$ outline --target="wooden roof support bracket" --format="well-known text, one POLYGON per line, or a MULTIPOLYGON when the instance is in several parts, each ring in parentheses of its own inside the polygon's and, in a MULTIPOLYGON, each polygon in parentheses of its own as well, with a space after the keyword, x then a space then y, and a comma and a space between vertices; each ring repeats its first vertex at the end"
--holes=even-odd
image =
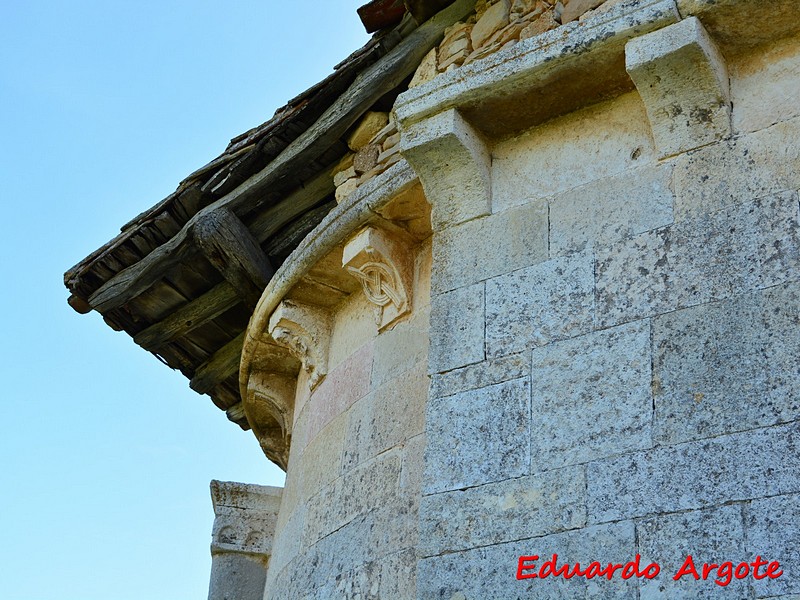
POLYGON ((247 228, 232 211, 225 207, 221 207, 206 214, 196 222, 193 228, 194 239, 204 255, 209 261, 242 297, 246 304, 253 310, 256 306, 263 290, 274 273, 272 266, 256 240, 247 228))

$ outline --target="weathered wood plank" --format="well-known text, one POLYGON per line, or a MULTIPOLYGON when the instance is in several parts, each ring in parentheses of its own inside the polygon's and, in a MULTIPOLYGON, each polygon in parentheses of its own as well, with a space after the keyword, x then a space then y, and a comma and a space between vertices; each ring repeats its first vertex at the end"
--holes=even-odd
POLYGON ((207 259, 231 285, 251 308, 255 308, 261 294, 274 272, 269 260, 260 247, 258 242, 247 228, 232 211, 223 207, 208 213, 194 224, 193 233, 194 239, 207 259))
POLYGON ((466 16, 474 7, 473 0, 458 0, 414 31, 380 60, 363 71, 353 83, 309 129, 289 144, 284 151, 262 170, 216 202, 197 213, 176 236, 146 256, 142 261, 122 271, 99 288, 89 299, 90 306, 101 312, 116 308, 144 291, 168 269, 191 255, 193 250, 187 232, 210 211, 225 207, 236 213, 243 210, 252 211, 264 202, 265 191, 283 181, 291 181, 292 175, 299 166, 314 160, 341 137, 378 99, 395 88, 414 71, 425 54, 439 42, 446 27, 466 16))
POLYGON ((245 333, 244 331, 235 338, 211 356, 208 360, 198 367, 190 383, 190 388, 201 394, 207 393, 232 374, 238 369, 245 333))
POLYGON ((272 236, 265 248, 266 255, 279 255, 284 252, 294 249, 305 236, 336 206, 336 202, 332 201, 309 211, 293 222, 284 230, 279 233, 272 236))
POLYGON ((223 282, 193 301, 182 307, 161 321, 156 323, 134 336, 135 343, 148 350, 156 350, 165 344, 186 334, 210 321, 240 302, 240 297, 228 282, 223 282))

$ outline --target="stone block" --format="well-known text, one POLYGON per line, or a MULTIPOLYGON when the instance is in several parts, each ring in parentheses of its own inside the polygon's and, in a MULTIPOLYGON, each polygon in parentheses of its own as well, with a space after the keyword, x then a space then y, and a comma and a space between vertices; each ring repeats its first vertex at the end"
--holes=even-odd
POLYGON ((432 283, 434 292, 443 292, 547 260, 548 256, 548 211, 546 202, 538 201, 514 209, 472 220, 436 233, 433 238, 433 260, 432 283))
POLYGON ((800 477, 796 468, 800 457, 800 422, 654 449, 632 453, 591 463, 587 467, 588 497, 588 519, 590 523, 611 521, 660 513, 702 508, 722 503, 800 491, 800 477))
POLYGON ((423 476, 424 458, 424 451, 426 444, 426 437, 424 433, 407 439, 404 443, 402 453, 402 466, 400 486, 404 492, 417 496, 421 495, 421 489, 423 476))
POLYGON ((528 203, 531 199, 548 197, 595 180, 605 178, 654 161, 655 155, 649 123, 644 106, 638 94, 633 91, 608 102, 595 105, 549 121, 517 137, 499 142, 492 148, 492 207, 495 212, 501 212, 512 206, 528 203))
POLYGON ((401 464, 400 453, 395 451, 386 453, 344 474, 322 490, 308 502, 307 508, 308 512, 304 537, 305 544, 309 546, 333 532, 340 529, 357 517, 365 515, 374 509, 386 505, 389 500, 397 494, 401 464))
POLYGON ((262 600, 266 576, 266 560, 260 556, 237 554, 217 554, 212 557, 211 575, 209 589, 208 600, 226 600, 233 598, 240 600, 262 600))
MULTIPOLYGON (((725 60, 697 17, 690 17, 676 23, 629 41, 626 46, 626 69, 633 80, 645 104, 656 144, 662 158, 715 142, 731 135, 731 124, 729 79, 725 60)), ((571 0, 578 3, 591 3, 595 0, 571 0)))
POLYGON ((579 253, 566 257, 560 257, 504 275, 486 281, 486 348, 488 357, 496 357, 517 352, 530 347, 542 346, 556 340, 577 336, 592 329, 594 306, 593 290, 594 268, 593 256, 589 253, 579 253))
POLYGON ((754 133, 745 135, 691 152, 676 159, 674 172, 675 214, 676 221, 684 220, 700 214, 712 212, 756 198, 787 190, 800 189, 800 145, 795 142, 800 136, 800 118, 796 118, 754 133))
POLYGON ((379 131, 389 123, 389 115, 385 112, 369 111, 364 116, 356 127, 347 139, 348 145, 354 152, 366 146, 379 131))
POLYGON ((604 0, 563 0, 563 8, 561 11, 560 19, 562 24, 568 23, 578 18, 587 12, 595 8, 604 2, 604 0))
POLYGON ((318 598, 372 600, 380 600, 384 598, 411 598, 415 597, 416 581, 416 557, 413 550, 404 550, 376 561, 372 561, 358 567, 346 573, 319 589, 313 597, 318 598))
POLYGON ((796 367, 800 349, 800 338, 797 334, 800 322, 800 285, 793 283, 750 293, 725 301, 703 305, 666 314, 653 320, 655 403, 655 440, 667 444, 703 438, 795 420, 800 416, 800 373, 796 367))
POLYGON ((732 118, 734 131, 756 131, 785 120, 800 116, 800 105, 794 100, 800 96, 800 45, 796 37, 782 40, 774 40, 761 49, 738 61, 730 64, 731 84, 731 93, 733 108, 732 118))
POLYGON ((741 504, 734 504, 710 509, 652 517, 637 523, 637 535, 643 564, 655 562, 662 567, 661 575, 652 580, 641 579, 639 583, 641 600, 660 600, 664 598, 694 600, 723 598, 737 599, 749 597, 749 580, 733 579, 729 584, 723 587, 715 583, 716 574, 707 580, 695 580, 691 575, 683 576, 676 582, 672 577, 680 568, 688 553, 692 555, 695 566, 700 569, 703 563, 722 563, 729 560, 735 565, 753 560, 755 556, 748 553, 745 547, 745 531, 741 504))
POLYGON ((632 522, 621 522, 550 535, 531 539, 494 545, 419 560, 417 577, 418 585, 417 597, 424 600, 545 598, 551 600, 595 599, 600 600, 638 600, 636 580, 595 578, 590 580, 580 577, 568 579, 556 578, 516 580, 516 573, 519 556, 540 555, 540 563, 558 553, 559 564, 580 562, 582 566, 595 561, 627 563, 636 553, 635 531, 632 522))
POLYGON ((300 501, 304 502, 316 494, 324 487, 328 486, 342 472, 342 456, 344 448, 344 442, 347 431, 348 415, 342 414, 335 418, 323 428, 305 448, 299 458, 298 464, 292 464, 294 478, 300 479, 300 501))
POLYGON ((438 373, 483 361, 485 357, 484 348, 484 332, 485 296, 483 283, 477 283, 470 286, 433 296, 431 302, 429 368, 429 373, 438 373))
POLYGON ((426 420, 427 446, 425 452, 424 493, 432 493, 469 487, 525 475, 529 472, 530 381, 525 378, 506 382, 441 398, 429 399, 426 420))
POLYGON ((406 439, 423 433, 425 424, 425 409, 428 393, 427 364, 421 362, 396 379, 385 384, 358 402, 351 411, 342 461, 344 470, 352 468, 390 448, 401 445, 406 439))
POLYGON ((333 369, 314 392, 309 401, 310 421, 307 441, 311 442, 320 431, 336 417, 347 411, 353 403, 364 396, 369 392, 371 372, 374 352, 373 343, 367 343, 349 357, 333 369))
POLYGON ((520 353, 508 356, 490 360, 453 370, 440 374, 434 374, 431 378, 430 397, 442 397, 469 390, 488 386, 510 380, 528 376, 530 372, 530 353, 520 353))
POLYGON ((357 176, 354 166, 351 164, 347 169, 340 171, 335 174, 333 178, 335 186, 339 187, 348 180, 357 176))
POLYGON ((721 211, 648 232, 597 251, 596 286, 596 307, 598 324, 607 326, 728 297, 754 289, 773 286, 800 278, 800 237, 797 193, 784 193, 729 207, 721 211))
POLYGON ((585 479, 583 468, 553 470, 535 475, 502 481, 464 490, 459 490, 426 496, 420 500, 420 556, 429 556, 548 534, 585 526, 585 479))
POLYGON ((340 203, 356 190, 359 184, 359 179, 354 177, 346 180, 336 187, 335 194, 336 202, 340 203))
POLYGON ((375 341, 375 355, 371 378, 371 389, 375 390, 387 382, 399 377, 420 362, 425 362, 428 356, 430 308, 418 308, 410 320, 397 324, 393 329, 382 332, 375 341))
POLYGON ((519 37, 520 40, 524 40, 541 34, 556 28, 560 25, 556 20, 553 10, 549 10, 542 14, 535 20, 525 26, 521 31, 519 37))
POLYGON ((549 202, 550 238, 550 256, 557 256, 598 246, 607 245, 628 237, 673 223, 673 195, 671 188, 672 166, 651 164, 577 187, 552 197, 549 202))
POLYGON ((796 594, 795 598, 800 598, 800 544, 800 495, 794 494, 756 500, 747 505, 747 548, 750 556, 761 555, 764 560, 778 560, 783 567, 784 575, 775 579, 764 579, 753 582, 753 586, 758 597, 772 597, 787 594, 796 594))
POLYGON ((433 47, 425 56, 416 70, 408 86, 410 88, 412 88, 432 80, 438 73, 437 49, 433 47))
POLYGON ((508 25, 511 5, 510 0, 500 0, 487 9, 474 25, 471 31, 472 48, 476 49, 489 39, 489 37, 497 31, 508 25))
POLYGON ((403 125, 400 129, 401 134, 400 151, 417 173, 432 207, 431 219, 434 231, 491 213, 491 154, 480 133, 476 130, 453 108, 415 123, 403 125))
POLYGON ((629 451, 651 447, 652 405, 650 355, 650 324, 646 321, 638 321, 610 329, 596 332, 534 349, 532 355, 531 379, 534 384, 532 390, 531 452, 533 472, 576 464, 629 451))
POLYGON ((359 149, 354 156, 353 168, 356 174, 359 175, 369 171, 377 165, 381 149, 380 145, 376 144, 367 144, 359 149))

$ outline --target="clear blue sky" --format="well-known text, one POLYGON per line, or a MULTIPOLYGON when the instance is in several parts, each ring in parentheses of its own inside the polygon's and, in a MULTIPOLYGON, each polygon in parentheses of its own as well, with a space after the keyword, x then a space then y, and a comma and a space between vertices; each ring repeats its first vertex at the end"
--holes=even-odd
POLYGON ((173 191, 182 178, 220 153, 230 138, 268 119, 277 107, 329 73, 333 65, 368 40, 354 10, 362 1, 285 2, 276 0, 220 2, 192 1, 42 1, 0 2, 0 192, 3 214, 0 224, 2 279, 2 419, 0 427, 0 598, 7 600, 173 600, 206 598, 210 563, 209 544, 213 515, 208 488, 211 478, 280 485, 283 475, 264 458, 252 434, 239 431, 207 398, 191 392, 185 379, 133 344, 128 335, 111 331, 96 313, 80 316, 67 306, 62 272, 117 234, 120 226, 173 191))

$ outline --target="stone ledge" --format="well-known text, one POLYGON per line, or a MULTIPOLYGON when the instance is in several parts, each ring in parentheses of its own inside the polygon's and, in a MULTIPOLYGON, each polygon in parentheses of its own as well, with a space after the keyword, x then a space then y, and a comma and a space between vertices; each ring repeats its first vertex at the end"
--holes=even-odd
POLYGON ((455 107, 476 127, 491 138, 515 133, 556 117, 632 89, 633 85, 624 68, 625 43, 633 38, 677 22, 680 18, 673 0, 656 0, 644 4, 627 2, 580 22, 573 22, 517 44, 488 57, 439 76, 400 95, 395 110, 401 127, 455 107), (506 115, 505 119, 497 119, 497 115, 506 115))

